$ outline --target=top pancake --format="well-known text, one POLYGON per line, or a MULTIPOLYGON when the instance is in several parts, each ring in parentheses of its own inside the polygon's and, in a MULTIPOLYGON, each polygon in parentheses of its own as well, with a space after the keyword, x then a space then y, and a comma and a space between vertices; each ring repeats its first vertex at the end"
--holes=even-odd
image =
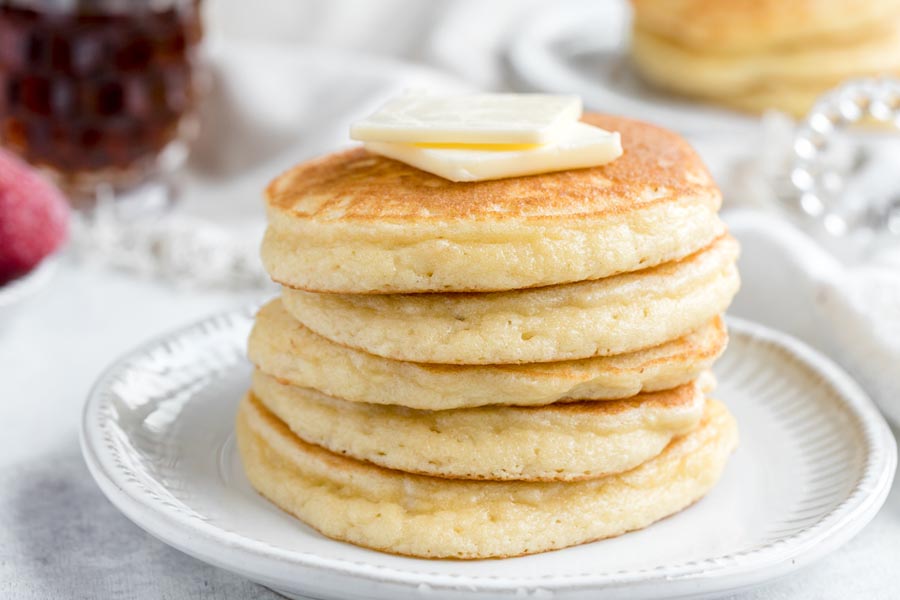
POLYGON ((273 181, 265 191, 269 223, 262 249, 263 262, 275 282, 307 291, 350 293, 388 293, 448 291, 500 291, 601 278, 682 258, 708 245, 725 230, 717 215, 722 196, 698 156, 679 135, 648 124, 617 117, 586 114, 584 121, 621 134, 625 154, 611 163, 598 167, 476 183, 455 183, 357 147, 296 166, 273 181))
POLYGON ((877 30, 892 27, 900 13, 900 0, 764 0, 632 0, 635 26, 685 46, 709 51, 732 52, 755 52, 776 47, 841 44, 860 40, 871 35, 877 30))

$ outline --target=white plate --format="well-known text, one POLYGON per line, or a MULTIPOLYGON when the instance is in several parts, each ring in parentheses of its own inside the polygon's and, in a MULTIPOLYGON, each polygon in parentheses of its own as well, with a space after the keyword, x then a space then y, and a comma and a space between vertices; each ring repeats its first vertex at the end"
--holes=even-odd
POLYGON ((744 321, 730 319, 731 343, 716 369, 720 384, 716 395, 729 405, 738 419, 742 441, 718 486, 703 500, 679 514, 639 532, 570 549, 514 559, 465 562, 412 559, 388 555, 329 540, 270 505, 251 489, 241 470, 232 435, 235 407, 248 385, 250 368, 243 355, 253 312, 249 309, 217 316, 152 342, 118 360, 100 379, 89 398, 83 416, 82 445, 87 464, 104 493, 125 514, 144 529, 182 551, 290 595, 329 599, 474 598, 503 597, 592 598, 601 590, 606 598, 651 598, 714 593, 746 586, 799 568, 846 542, 874 516, 886 498, 896 465, 896 443, 882 418, 857 385, 827 359, 787 336, 744 321))
POLYGON ((507 48, 507 59, 513 76, 520 87, 541 91, 580 94, 588 108, 601 112, 624 115, 653 122, 692 136, 712 135, 723 136, 751 132, 758 128, 759 120, 751 116, 712 105, 693 101, 654 88, 642 80, 631 66, 628 49, 630 32, 631 10, 626 0, 580 0, 552 3, 532 13, 528 19, 518 27, 507 48))

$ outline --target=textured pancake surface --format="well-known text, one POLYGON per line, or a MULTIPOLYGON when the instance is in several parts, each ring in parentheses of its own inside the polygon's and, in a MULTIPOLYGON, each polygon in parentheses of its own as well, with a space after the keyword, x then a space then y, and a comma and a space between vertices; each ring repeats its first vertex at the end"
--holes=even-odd
POLYGON ((734 420, 722 404, 709 399, 701 425, 671 443, 659 456, 626 473, 578 482, 504 482, 443 479, 391 470, 340 456, 301 440, 267 410, 249 396, 242 402, 237 419, 237 441, 245 470, 253 486, 269 500, 327 536, 389 553, 434 558, 478 558, 518 556, 556 549, 610 537, 647 526, 692 504, 708 492, 719 478, 738 438, 734 420))
POLYGON ((281 297, 286 310, 305 326, 332 341, 395 360, 452 364, 492 364, 560 361, 626 353, 662 344, 695 330, 725 310, 740 285, 735 263, 739 246, 731 236, 722 236, 708 248, 681 260, 641 271, 593 281, 508 292, 468 294, 345 295, 315 293, 285 289, 281 297))
POLYGON ((312 291, 350 293, 388 293, 442 291, 493 291, 526 288, 605 277, 682 258, 708 245, 725 230, 717 215, 722 196, 698 156, 680 136, 648 124, 612 116, 586 115, 584 121, 622 134, 624 156, 600 167, 473 183, 454 183, 399 162, 355 148, 299 165, 274 180, 265 192, 269 222, 262 249, 263 263, 274 280, 290 287, 312 291))
POLYGON ((316 389, 332 396, 358 402, 399 405, 417 409, 440 410, 488 405, 539 406, 559 401, 620 399, 647 392, 669 389, 691 381, 710 366, 726 347, 727 335, 723 320, 718 316, 686 336, 651 348, 626 354, 569 361, 512 365, 444 365, 392 360, 334 343, 314 333, 292 318, 276 298, 259 311, 249 341, 248 354, 251 361, 264 372, 296 386, 316 389))
POLYGON ((689 47, 721 52, 760 51, 773 46, 824 45, 856 40, 873 34, 873 30, 893 21, 900 15, 900 1, 894 0, 745 0, 630 0, 634 10, 634 21, 639 27, 689 47))
POLYGON ((253 376, 252 395, 303 440, 323 447, 333 452, 392 469, 441 477, 488 480, 569 481, 588 479, 629 470, 658 455, 675 436, 685 434, 696 426, 702 417, 706 393, 712 387, 708 373, 700 381, 666 391, 644 394, 625 400, 601 402, 594 401, 531 407, 499 406, 437 411, 414 410, 403 407, 356 403, 330 397, 313 390, 283 384, 257 370, 253 376))

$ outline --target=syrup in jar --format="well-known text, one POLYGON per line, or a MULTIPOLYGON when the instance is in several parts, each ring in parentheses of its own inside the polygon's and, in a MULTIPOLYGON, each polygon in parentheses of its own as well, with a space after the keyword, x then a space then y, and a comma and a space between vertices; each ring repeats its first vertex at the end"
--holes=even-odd
POLYGON ((201 30, 198 0, 0 0, 0 143, 33 164, 50 171, 72 198, 91 196, 100 182, 120 191, 139 184, 158 170, 160 155, 175 143, 184 143, 196 125, 193 113, 196 101, 195 64, 201 30))

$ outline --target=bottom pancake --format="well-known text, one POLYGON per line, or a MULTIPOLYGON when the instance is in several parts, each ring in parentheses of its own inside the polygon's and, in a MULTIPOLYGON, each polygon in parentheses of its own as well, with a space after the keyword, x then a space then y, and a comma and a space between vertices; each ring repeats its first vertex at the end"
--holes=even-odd
POLYGON ((447 478, 487 480, 569 481, 592 478, 629 470, 659 454, 677 436, 687 433, 697 425, 703 416, 706 392, 712 388, 712 374, 706 373, 700 380, 670 390, 642 394, 626 400, 577 402, 536 407, 493 406, 441 411, 423 411, 402 407, 358 403, 330 397, 315 390, 288 385, 258 370, 253 374, 252 395, 304 441, 324 447, 332 452, 401 471, 447 478))
POLYGON ((242 401, 237 420, 238 446, 249 481, 261 494, 328 537, 391 553, 421 557, 472 559, 524 555, 557 549, 619 535, 640 528, 682 510, 706 494, 718 480, 737 441, 736 422, 721 402, 709 400, 700 426, 672 442, 659 456, 626 473, 578 482, 507 482, 451 480, 395 471, 340 456, 300 440, 279 420, 249 395, 242 401))

